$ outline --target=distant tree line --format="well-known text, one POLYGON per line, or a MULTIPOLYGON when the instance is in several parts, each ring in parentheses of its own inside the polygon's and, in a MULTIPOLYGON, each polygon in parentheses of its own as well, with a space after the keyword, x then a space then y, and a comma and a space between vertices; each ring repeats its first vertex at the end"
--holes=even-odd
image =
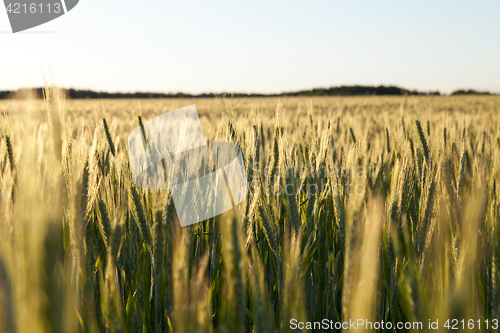
MULTIPOLYGON (((150 92, 118 93, 100 92, 89 90, 84 90, 68 89, 64 90, 67 98, 72 99, 119 99, 126 98, 137 99, 172 98, 211 98, 222 95, 234 97, 269 97, 292 96, 346 96, 369 95, 441 95, 438 91, 421 92, 416 90, 410 90, 394 86, 365 86, 356 85, 352 86, 345 86, 325 88, 318 88, 307 90, 292 92, 286 92, 277 94, 241 93, 221 93, 217 94, 213 93, 192 94, 182 93, 154 93, 150 92)), ((23 96, 32 96, 36 98, 42 98, 44 94, 42 87, 33 89, 20 89, 16 91, 0 91, 0 99, 19 98, 23 98, 23 96), (31 91, 31 95, 26 93, 31 91)), ((480 92, 473 90, 456 90, 451 95, 474 94, 491 94, 488 92, 480 92)))
MULTIPOLYGON (((70 89, 66 91, 69 98, 74 99, 115 99, 130 98, 134 99, 167 98, 194 98, 215 97, 217 94, 208 93, 196 95, 190 94, 180 93, 156 93, 146 92, 124 93, 119 93, 99 92, 88 90, 80 90, 70 89)), ((238 97, 248 96, 247 94, 234 94, 238 97)))
POLYGON ((354 86, 345 86, 326 88, 319 88, 295 92, 284 93, 281 95, 290 96, 344 96, 367 95, 403 95, 407 94, 414 95, 440 95, 439 91, 433 92, 420 92, 415 90, 411 91, 406 89, 394 86, 380 86, 376 87, 372 86, 362 86, 356 85, 354 86))
POLYGON ((492 93, 488 92, 484 92, 468 89, 470 90, 457 90, 452 93, 452 95, 489 95, 492 93))

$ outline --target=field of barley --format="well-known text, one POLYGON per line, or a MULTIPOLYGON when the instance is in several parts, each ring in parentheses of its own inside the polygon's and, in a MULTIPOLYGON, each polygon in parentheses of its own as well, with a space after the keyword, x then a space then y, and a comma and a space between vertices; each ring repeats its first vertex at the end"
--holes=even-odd
POLYGON ((334 324, 359 320, 390 323, 392 328, 359 327, 356 331, 412 332, 428 330, 428 322, 439 320, 439 331, 446 331, 445 321, 455 319, 469 332, 498 332, 500 312, 500 187, 496 182, 500 175, 500 96, 432 96, 364 97, 170 99, 160 100, 66 100, 55 87, 46 88, 46 100, 0 100, 0 332, 284 332, 301 331, 322 332, 349 331, 334 324), (143 121, 190 104, 196 104, 207 140, 238 143, 244 153, 249 190, 247 199, 230 212, 181 229, 169 190, 143 190, 133 182, 126 138, 143 121), (422 330, 417 327, 396 329, 397 323, 423 322, 422 330), (325 318, 331 323, 329 328, 313 326, 325 318), (313 325, 295 330, 291 322, 313 325))

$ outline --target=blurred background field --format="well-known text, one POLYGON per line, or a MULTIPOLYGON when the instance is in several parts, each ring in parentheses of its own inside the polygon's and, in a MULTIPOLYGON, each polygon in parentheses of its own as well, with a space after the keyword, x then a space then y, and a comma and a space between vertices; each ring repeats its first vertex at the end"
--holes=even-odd
MULTIPOLYGON (((492 321, 500 317, 500 189, 500 96, 402 96, 246 98, 115 100, 64 100, 56 88, 46 88, 47 100, 0 100, 1 123, 0 168, 0 332, 289 332, 291 319, 315 322, 325 318, 338 322, 360 319, 389 322, 421 321, 426 329, 428 320, 473 319, 476 325, 470 331, 496 331, 492 321), (238 142, 244 153, 250 190, 247 200, 230 212, 186 228, 180 228, 168 191, 146 191, 135 186, 130 171, 126 139, 129 133, 143 121, 189 104, 196 104, 207 140, 238 142), (293 194, 264 191, 270 186, 294 188, 293 194), (317 194, 298 190, 326 183, 317 194), (359 185, 360 194, 347 191, 347 184, 359 185), (334 167, 348 171, 340 174, 324 172, 334 167), (372 167, 375 172, 365 175, 356 171, 372 167)), ((336 331, 315 328, 314 332, 336 331)))

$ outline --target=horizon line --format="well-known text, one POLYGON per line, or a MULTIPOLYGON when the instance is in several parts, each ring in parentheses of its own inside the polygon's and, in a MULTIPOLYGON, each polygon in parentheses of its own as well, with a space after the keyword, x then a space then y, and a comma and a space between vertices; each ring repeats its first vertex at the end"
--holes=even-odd
MULTIPOLYGON (((180 91, 176 92, 163 92, 141 91, 126 92, 120 91, 100 91, 91 89, 59 88, 67 93, 71 99, 89 99, 134 98, 197 98, 222 96, 233 97, 287 97, 302 96, 306 97, 325 96, 361 96, 380 95, 384 96, 422 95, 461 95, 465 94, 472 95, 498 95, 498 93, 467 88, 457 89, 448 94, 442 93, 438 90, 433 91, 431 90, 427 91, 403 88, 395 85, 357 85, 345 85, 325 87, 317 87, 309 89, 290 91, 284 91, 276 93, 246 92, 226 92, 228 91, 216 92, 188 93, 180 91)), ((0 99, 15 99, 13 95, 25 92, 35 92, 40 98, 43 97, 43 87, 29 87, 13 90, 0 90, 0 99)))

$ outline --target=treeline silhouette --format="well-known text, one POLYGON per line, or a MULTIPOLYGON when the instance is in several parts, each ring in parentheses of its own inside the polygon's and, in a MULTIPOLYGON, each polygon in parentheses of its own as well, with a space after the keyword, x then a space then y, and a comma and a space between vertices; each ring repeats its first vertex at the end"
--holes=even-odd
MULTIPOLYGON (((355 85, 353 86, 345 86, 325 88, 318 88, 293 92, 285 92, 276 94, 252 93, 204 93, 200 94, 178 93, 157 93, 147 92, 119 93, 101 92, 89 90, 63 89, 67 98, 72 99, 121 99, 125 98, 134 99, 183 98, 212 98, 218 96, 225 95, 229 97, 269 97, 292 96, 347 96, 370 95, 440 95, 440 91, 435 91, 423 92, 415 90, 410 90, 394 86, 365 86, 355 85)), ((0 91, 0 99, 22 99, 28 96, 31 98, 43 98, 44 94, 43 88, 35 88, 33 89, 21 89, 14 91, 0 91)), ((456 90, 451 95, 472 94, 491 94, 488 92, 480 92, 473 90, 456 90)))
POLYGON ((452 95, 488 95, 492 94, 489 92, 472 90, 470 89, 468 90, 457 90, 452 93, 452 95))
POLYGON ((311 90, 307 90, 295 92, 284 93, 283 95, 290 96, 343 96, 366 95, 403 95, 407 94, 416 95, 440 95, 439 91, 431 92, 420 92, 415 90, 411 91, 406 89, 394 86, 380 86, 376 87, 372 86, 362 86, 356 85, 354 86, 345 86, 326 88, 316 88, 311 90))

